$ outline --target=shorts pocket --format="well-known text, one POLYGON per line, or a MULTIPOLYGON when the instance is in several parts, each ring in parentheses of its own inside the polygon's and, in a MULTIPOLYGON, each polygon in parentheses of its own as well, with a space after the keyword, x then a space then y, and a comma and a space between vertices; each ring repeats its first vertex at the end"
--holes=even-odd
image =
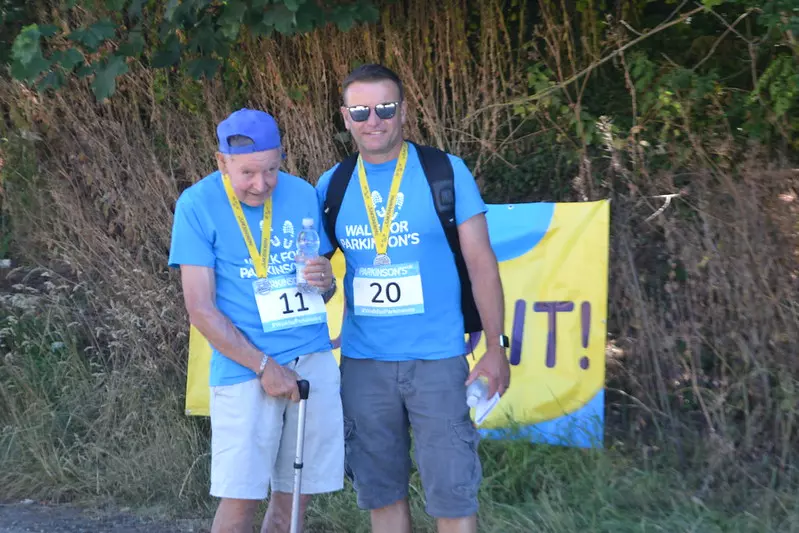
POLYGON ((350 418, 344 416, 344 440, 346 441, 351 440, 354 432, 354 425, 355 427, 354 421, 350 418))
POLYGON ((471 420, 451 423, 453 452, 457 459, 457 466, 452 472, 453 477, 452 482, 453 491, 459 496, 469 498, 476 497, 481 481, 482 473, 478 453, 478 448, 480 437, 471 420))
POLYGON ((216 398, 233 398, 237 397, 241 395, 241 390, 246 382, 239 383, 228 385, 222 385, 214 386, 210 388, 211 394, 216 398))
POLYGON ((353 420, 350 418, 344 417, 344 446, 345 450, 344 465, 344 469, 345 477, 354 483, 355 480, 353 471, 351 465, 352 441, 354 434, 355 425, 353 420))
POLYGON ((461 355, 465 374, 468 376, 468 375, 471 371, 469 359, 469 355, 463 355, 462 357, 461 355))

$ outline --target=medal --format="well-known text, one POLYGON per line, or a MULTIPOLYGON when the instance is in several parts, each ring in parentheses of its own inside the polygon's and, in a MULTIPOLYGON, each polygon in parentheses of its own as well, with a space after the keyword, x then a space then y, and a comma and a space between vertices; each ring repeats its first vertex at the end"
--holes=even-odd
POLYGON ((261 278, 256 280, 253 284, 254 290, 256 295, 265 295, 269 293, 271 289, 271 282, 266 279, 261 278))
POLYGON ((375 266, 379 266, 390 265, 391 261, 388 255, 386 254, 377 254, 374 259, 373 263, 375 266))

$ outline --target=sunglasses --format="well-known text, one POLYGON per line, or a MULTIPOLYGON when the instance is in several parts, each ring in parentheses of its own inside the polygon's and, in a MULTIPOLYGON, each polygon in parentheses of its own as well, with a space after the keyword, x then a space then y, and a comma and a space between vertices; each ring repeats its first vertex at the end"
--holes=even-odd
MULTIPOLYGON (((387 120, 394 117, 399 106, 399 102, 386 102, 388 103, 377 104, 374 108, 376 114, 380 119, 387 120)), ((366 121, 369 117, 372 109, 368 106, 363 105, 347 106, 346 108, 349 112, 351 119, 356 122, 361 122, 366 121)))

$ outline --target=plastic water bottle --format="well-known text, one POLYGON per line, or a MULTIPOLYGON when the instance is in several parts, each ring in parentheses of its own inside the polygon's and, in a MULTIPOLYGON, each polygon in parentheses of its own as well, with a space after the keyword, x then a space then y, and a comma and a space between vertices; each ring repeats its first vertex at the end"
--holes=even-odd
POLYGON ((481 401, 487 399, 489 388, 487 379, 481 375, 467 387, 466 399, 468 407, 473 408, 481 401))
POLYGON ((304 274, 305 263, 310 259, 318 257, 318 253, 320 246, 320 238, 318 233, 314 228, 314 222, 312 218, 303 218, 302 222, 303 228, 299 233, 297 239, 297 249, 295 258, 296 282, 298 288, 300 292, 309 293, 317 293, 321 291, 317 288, 308 284, 304 274))

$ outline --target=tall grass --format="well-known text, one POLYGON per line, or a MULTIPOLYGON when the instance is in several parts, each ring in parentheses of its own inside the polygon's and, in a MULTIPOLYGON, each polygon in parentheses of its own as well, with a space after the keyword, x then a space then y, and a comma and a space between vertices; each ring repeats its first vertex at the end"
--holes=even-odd
MULTIPOLYGON (((87 83, 74 80, 66 93, 36 94, 0 78, 0 100, 7 113, 0 150, 3 208, 13 228, 13 259, 39 269, 20 268, 8 275, 0 302, 0 497, 115 498, 182 509, 208 509, 208 421, 182 415, 188 328, 176 273, 166 270, 173 205, 181 190, 213 170, 214 123, 242 104, 263 107, 278 116, 287 150, 285 169, 312 181, 352 148, 338 116, 338 85, 356 61, 386 61, 404 77, 410 110, 409 137, 454 151, 469 160, 488 201, 612 199, 608 364, 608 442, 620 442, 610 452, 588 452, 486 442, 481 449, 488 478, 481 494, 486 531, 797 531, 795 467, 799 400, 799 267, 799 175, 768 147, 740 143, 719 96, 700 99, 690 92, 672 95, 668 110, 643 111, 651 86, 638 81, 631 49, 619 54, 614 73, 626 99, 601 102, 604 117, 585 121, 586 84, 565 84, 555 98, 517 107, 492 104, 530 96, 538 72, 549 69, 555 82, 564 82, 628 41, 620 28, 574 17, 564 2, 519 3, 513 10, 499 0, 474 3, 461 0, 441 6, 423 2, 385 7, 381 24, 346 34, 329 28, 305 36, 241 42, 222 77, 202 82, 134 66, 111 102, 95 104, 87 83), (688 111, 702 106, 710 110, 700 125, 688 111), (533 25, 533 6, 541 20, 533 25)), ((319 500, 310 519, 318 531, 365 531, 367 517, 356 512, 350 491, 319 500)), ((414 481, 414 513, 423 521, 418 479, 414 481)))
MULTIPOLYGON (((519 532, 573 533, 578 531, 639 533, 661 531, 714 533, 719 532, 799 532, 799 501, 787 491, 751 490, 746 495, 746 502, 737 507, 721 505, 715 495, 697 496, 695 476, 681 474, 666 464, 643 468, 629 455, 633 450, 617 448, 606 451, 583 452, 578 450, 531 446, 520 441, 508 443, 484 442, 480 447, 486 477, 480 495, 479 531, 488 533, 519 532)), ((368 515, 355 509, 353 492, 349 490, 316 502, 309 523, 312 531, 366 533, 370 531, 368 515)), ((414 478, 412 486, 412 509, 417 531, 434 532, 434 522, 424 514, 418 478, 414 478)))
POLYGON ((4 355, 0 370, 0 400, 4 408, 0 412, 0 492, 3 498, 38 496, 61 501, 91 497, 100 500, 116 497, 152 506, 164 502, 194 507, 204 501, 208 478, 207 425, 204 419, 187 419, 181 412, 182 391, 178 373, 166 373, 154 363, 127 361, 121 364, 104 358, 96 339, 102 335, 92 314, 91 291, 81 284, 76 285, 47 270, 35 270, 23 275, 13 270, 8 277, 11 293, 0 296, 0 344, 4 355))

